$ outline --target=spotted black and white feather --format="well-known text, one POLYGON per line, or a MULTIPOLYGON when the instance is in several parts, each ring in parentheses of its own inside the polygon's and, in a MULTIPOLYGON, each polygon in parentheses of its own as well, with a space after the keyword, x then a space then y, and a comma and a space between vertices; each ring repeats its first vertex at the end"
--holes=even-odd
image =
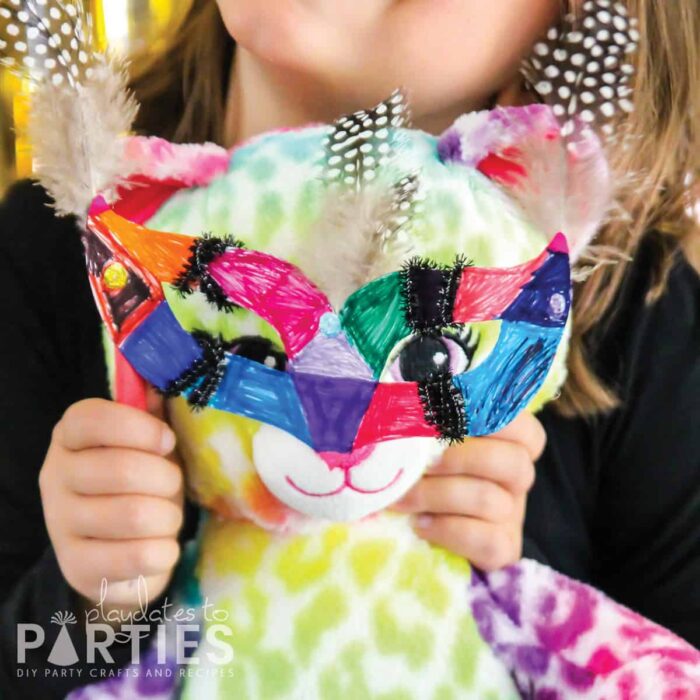
POLYGON ((630 56, 636 51, 639 39, 636 18, 630 17, 624 3, 609 0, 585 0, 575 12, 567 14, 558 26, 550 28, 545 38, 536 44, 532 53, 522 66, 523 74, 534 90, 546 104, 550 105, 562 125, 562 133, 566 136, 574 132, 579 120, 609 135, 612 133, 612 120, 633 110, 631 81, 634 71, 630 56))
POLYGON ((402 146, 402 129, 410 126, 409 112, 403 92, 396 90, 389 98, 370 110, 363 110, 342 117, 334 122, 324 143, 321 180, 324 191, 324 204, 319 218, 315 225, 305 271, 326 294, 336 307, 340 307, 348 295, 367 282, 400 267, 404 259, 411 255, 410 226, 420 211, 422 203, 419 172, 402 172, 397 158, 402 146))
POLYGON ((25 74, 37 81, 46 79, 56 85, 67 84, 74 86, 85 79, 91 68, 90 37, 92 33, 90 18, 83 12, 80 2, 48 2, 44 0, 0 0, 0 63, 25 74))
POLYGON ((92 199, 99 193, 108 196, 126 173, 123 144, 137 112, 137 105, 127 90, 125 68, 113 57, 93 50, 91 21, 80 0, 0 0, 0 63, 33 83, 29 124, 29 136, 33 146, 35 173, 52 196, 58 213, 84 216, 92 199))
POLYGON ((388 99, 383 101, 373 109, 360 111, 340 117, 335 123, 326 140, 325 147, 324 178, 328 184, 339 184, 358 190, 375 178, 377 171, 388 163, 393 155, 396 134, 395 129, 410 127, 410 117, 405 97, 402 91, 396 89, 388 99))

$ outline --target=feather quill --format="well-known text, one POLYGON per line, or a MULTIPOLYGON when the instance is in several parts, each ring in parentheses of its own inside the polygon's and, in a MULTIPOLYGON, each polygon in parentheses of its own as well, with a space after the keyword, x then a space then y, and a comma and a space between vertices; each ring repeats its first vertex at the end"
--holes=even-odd
POLYGON ((40 181, 52 196, 58 214, 84 216, 93 198, 99 193, 109 199, 126 173, 127 165, 124 153, 125 141, 137 112, 137 103, 128 91, 125 68, 118 59, 93 50, 91 21, 80 0, 0 0, 0 62, 33 84, 28 134, 34 147, 35 171, 40 181))
POLYGON ((398 269, 406 258, 410 257, 412 250, 408 229, 410 218, 398 202, 407 195, 403 194, 404 187, 415 188, 418 181, 409 176, 391 188, 379 183, 368 184, 359 191, 348 193, 328 192, 321 216, 315 225, 309 256, 305 261, 304 271, 328 297, 334 307, 340 308, 349 295, 368 282, 398 269), (402 211, 401 216, 397 216, 397 211, 402 211))

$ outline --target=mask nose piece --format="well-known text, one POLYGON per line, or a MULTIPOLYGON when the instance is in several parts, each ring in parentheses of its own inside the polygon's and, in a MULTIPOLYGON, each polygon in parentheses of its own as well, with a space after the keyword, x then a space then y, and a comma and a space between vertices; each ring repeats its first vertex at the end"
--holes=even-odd
POLYGON ((307 423, 313 447, 318 453, 327 452, 346 454, 351 452, 361 422, 364 417, 377 385, 375 381, 344 377, 340 378, 300 372, 295 369, 292 376, 307 423))

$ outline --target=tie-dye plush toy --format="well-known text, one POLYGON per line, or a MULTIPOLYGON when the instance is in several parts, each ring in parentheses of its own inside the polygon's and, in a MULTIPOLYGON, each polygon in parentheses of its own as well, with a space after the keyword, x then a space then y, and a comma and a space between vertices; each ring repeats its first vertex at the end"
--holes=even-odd
MULTIPOLYGON (((113 65, 93 53, 84 62, 77 43, 75 71, 59 67, 42 76, 35 104, 70 134, 59 143, 34 126, 41 174, 61 210, 88 214, 84 240, 88 275, 104 321, 114 399, 142 406, 147 382, 163 391, 185 465, 190 495, 206 512, 204 525, 170 595, 183 604, 207 603, 218 615, 202 621, 195 665, 178 665, 167 640, 155 639, 153 650, 126 674, 76 692, 71 698, 299 699, 598 698, 694 698, 700 691, 700 655, 679 639, 591 589, 530 560, 488 576, 472 570, 467 562, 418 538, 407 517, 385 510, 418 480, 447 443, 496 432, 523 410, 535 410, 555 394, 565 378, 566 335, 571 301, 570 263, 589 242, 609 205, 610 180, 600 144, 591 131, 577 128, 565 137, 549 107, 504 108, 464 115, 439 138, 409 128, 406 102, 399 91, 370 111, 356 112, 333 123, 261 135, 231 151, 208 145, 174 145, 161 140, 119 137, 134 113, 113 65), (221 664, 221 641, 233 648, 231 658, 221 664), (219 641, 208 633, 215 624, 223 628, 219 641), (96 146, 109 136, 107 154, 96 146)), ((50 3, 60 16, 47 15, 42 32, 67 23, 81 36, 72 4, 50 3)))

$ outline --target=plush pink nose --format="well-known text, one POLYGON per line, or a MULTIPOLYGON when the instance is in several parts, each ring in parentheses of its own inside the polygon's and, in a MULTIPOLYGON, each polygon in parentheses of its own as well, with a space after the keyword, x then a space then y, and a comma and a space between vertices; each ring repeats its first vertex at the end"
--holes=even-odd
POLYGON ((332 452, 334 451, 318 452, 319 456, 323 459, 331 470, 338 468, 346 471, 368 459, 374 450, 375 445, 367 445, 348 453, 332 452))

